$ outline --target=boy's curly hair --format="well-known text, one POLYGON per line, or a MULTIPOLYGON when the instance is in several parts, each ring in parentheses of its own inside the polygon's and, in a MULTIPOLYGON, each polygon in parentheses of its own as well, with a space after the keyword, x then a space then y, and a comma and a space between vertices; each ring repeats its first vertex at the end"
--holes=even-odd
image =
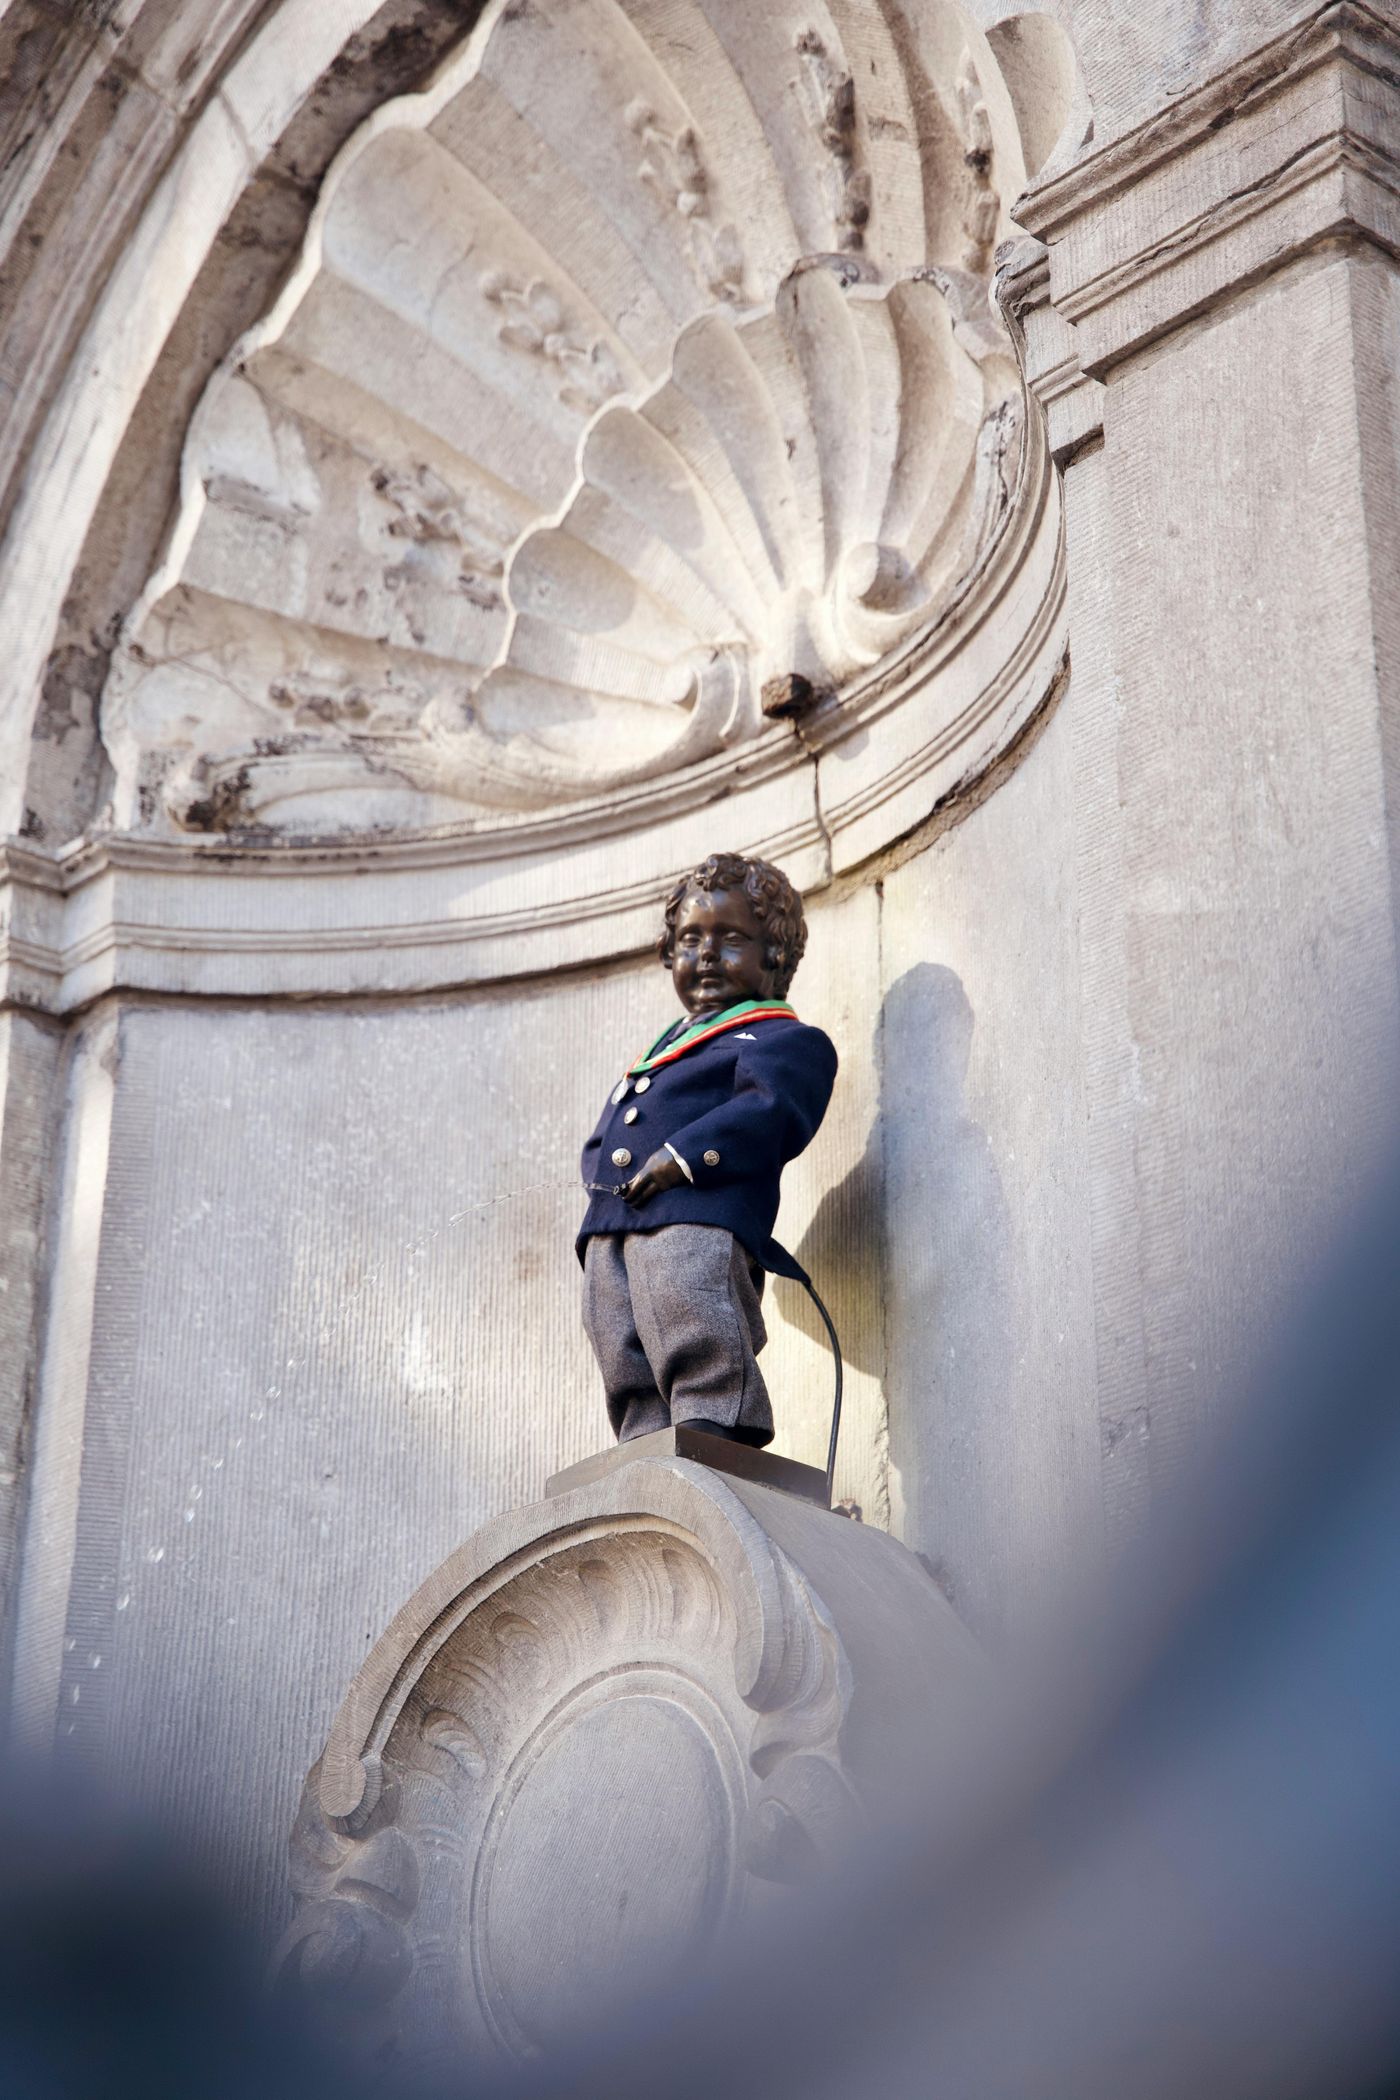
POLYGON ((763 861, 729 853, 713 854, 678 881, 666 900, 664 928, 658 942, 658 955, 668 969, 673 961, 677 919, 686 896, 742 889, 767 937, 769 965, 775 972, 775 996, 785 999, 807 946, 807 929, 801 897, 782 870, 763 861))

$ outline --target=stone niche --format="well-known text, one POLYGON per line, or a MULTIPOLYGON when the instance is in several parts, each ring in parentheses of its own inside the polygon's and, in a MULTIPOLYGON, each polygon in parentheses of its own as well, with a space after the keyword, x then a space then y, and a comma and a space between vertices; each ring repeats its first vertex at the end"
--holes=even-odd
POLYGON ((779 858, 807 889, 855 868, 993 769, 1060 687, 1067 652, 1059 484, 997 298, 996 262, 1025 182, 1084 124, 1063 36, 1042 16, 985 34, 961 0, 699 0, 682 11, 646 0, 496 0, 427 88, 375 111, 333 162, 285 290, 213 375, 184 436, 180 499, 166 545, 125 618, 100 704, 113 796, 97 838, 21 871, 22 995, 65 1010, 113 984, 260 996, 417 989, 578 962, 644 945, 656 894, 716 838, 779 858))
POLYGON ((983 1680, 976 1648, 918 1559, 885 1534, 775 1491, 674 1459, 622 1463, 601 1480, 489 1523, 430 1578, 391 1624, 353 1685, 307 1783, 291 1846, 298 1909, 277 1960, 286 1987, 311 1993, 352 2049, 427 2070, 543 2055, 718 1952, 744 1921, 793 1903, 858 1844, 869 1815, 909 1797, 983 1680))

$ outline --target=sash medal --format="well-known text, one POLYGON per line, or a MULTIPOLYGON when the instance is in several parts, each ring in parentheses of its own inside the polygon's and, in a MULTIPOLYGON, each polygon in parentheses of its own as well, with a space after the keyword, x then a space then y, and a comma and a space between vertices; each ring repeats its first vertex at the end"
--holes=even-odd
POLYGON ((651 1072, 676 1060, 701 1043, 744 1024, 770 1018, 797 1019, 793 1007, 783 1000, 745 1001, 725 1010, 712 1020, 699 1022, 684 1032, 680 1038, 658 1054, 658 1047, 670 1032, 669 1025, 654 1041, 647 1053, 628 1067, 628 1072, 613 1097, 615 1104, 624 1098, 633 1079, 641 1079, 640 1092, 649 1086, 651 1072))

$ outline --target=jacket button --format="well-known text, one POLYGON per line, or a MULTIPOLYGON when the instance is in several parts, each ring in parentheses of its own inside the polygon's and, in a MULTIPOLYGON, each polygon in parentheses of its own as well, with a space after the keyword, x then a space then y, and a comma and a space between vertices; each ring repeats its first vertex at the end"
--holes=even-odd
POLYGON ((635 1107, 628 1109, 623 1119, 625 1124, 629 1126, 633 1125, 639 1120, 639 1110, 635 1107))
POLYGON ((617 1148, 611 1155, 612 1164, 619 1169, 630 1167, 634 1158, 631 1152, 625 1148, 617 1148))
POLYGON ((652 1082, 649 1076, 644 1076, 635 1081, 635 1089, 638 1094, 643 1094, 647 1092, 651 1086, 652 1082))
POLYGON ((712 1168, 720 1166, 721 1161, 720 1154, 716 1151, 710 1150, 703 1155, 705 1165, 712 1168))

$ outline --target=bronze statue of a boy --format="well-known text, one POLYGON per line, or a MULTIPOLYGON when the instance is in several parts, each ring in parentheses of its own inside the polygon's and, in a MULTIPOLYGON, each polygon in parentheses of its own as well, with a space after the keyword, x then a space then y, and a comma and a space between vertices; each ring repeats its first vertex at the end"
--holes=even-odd
POLYGON ((825 1115, 837 1073, 837 1052, 824 1032, 799 1022, 786 997, 808 940, 801 899, 781 870, 761 861, 716 853, 678 883, 667 900, 658 956, 670 972, 684 1012, 627 1070, 584 1148, 581 1171, 593 1194, 576 1242, 584 1270, 584 1322, 603 1375, 611 1424, 622 1442, 681 1422, 761 1448, 774 1437, 772 1408, 756 1359, 766 1340, 761 1304, 766 1271, 802 1275, 773 1239, 783 1167, 809 1145, 825 1115))

